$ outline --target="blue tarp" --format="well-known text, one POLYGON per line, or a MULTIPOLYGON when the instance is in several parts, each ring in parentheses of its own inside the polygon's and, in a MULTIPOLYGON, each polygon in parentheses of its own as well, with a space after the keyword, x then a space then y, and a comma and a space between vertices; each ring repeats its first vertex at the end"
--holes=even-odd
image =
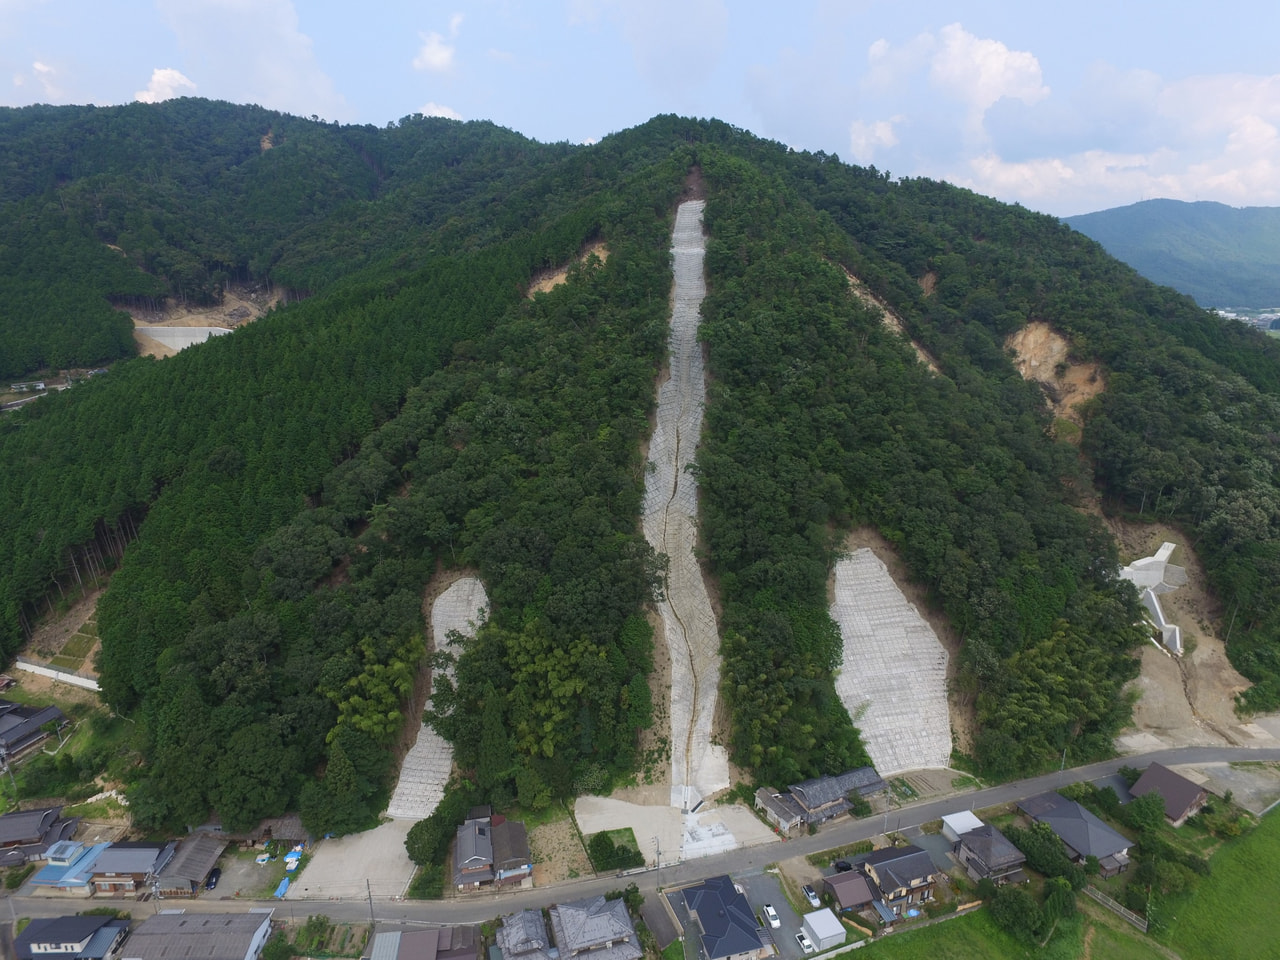
POLYGON ((290 884, 289 877, 284 877, 274 892, 273 897, 278 899, 282 899, 287 891, 290 884))

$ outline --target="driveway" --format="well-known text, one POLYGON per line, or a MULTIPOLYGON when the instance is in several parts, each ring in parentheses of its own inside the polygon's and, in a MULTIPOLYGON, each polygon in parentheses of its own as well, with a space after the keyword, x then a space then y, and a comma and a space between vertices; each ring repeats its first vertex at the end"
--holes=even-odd
POLYGON ((767 941, 771 937, 777 945, 779 955, 787 960, 797 960, 803 955, 795 939, 795 934, 801 929, 802 917, 793 909, 784 893, 781 882, 777 875, 767 872, 734 876, 735 882, 742 887, 745 896, 753 912, 764 925, 764 935, 767 941), (770 928, 763 914, 763 907, 766 903, 771 904, 777 912, 782 926, 777 929, 770 928))

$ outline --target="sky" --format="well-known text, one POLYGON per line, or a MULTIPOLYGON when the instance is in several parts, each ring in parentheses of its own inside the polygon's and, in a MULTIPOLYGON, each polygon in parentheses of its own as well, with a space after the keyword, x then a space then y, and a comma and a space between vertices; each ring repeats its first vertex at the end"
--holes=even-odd
POLYGON ((1217 201, 1236 206, 1280 205, 1280 5, 1271 0, 1076 0, 1070 4, 1028 0, 788 0, 455 0, 0 0, 0 105, 154 102, 175 96, 197 96, 259 105, 308 117, 381 126, 416 113, 494 122, 539 140, 589 143, 663 113, 716 118, 798 149, 825 152, 899 176, 928 176, 1050 214, 1068 216, 1159 197, 1217 201))

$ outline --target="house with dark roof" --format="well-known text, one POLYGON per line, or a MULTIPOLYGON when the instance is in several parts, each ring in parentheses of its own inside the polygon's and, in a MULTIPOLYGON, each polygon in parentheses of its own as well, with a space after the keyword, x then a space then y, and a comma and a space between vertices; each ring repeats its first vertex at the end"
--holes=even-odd
POLYGON ((761 930, 743 893, 739 892, 728 875, 720 875, 681 890, 690 923, 695 925, 696 933, 695 943, 699 960, 760 960, 767 952, 761 930))
POLYGON ((112 844, 99 855, 92 868, 90 878, 95 894, 114 896, 130 896, 147 892, 150 883, 175 855, 176 843, 119 842, 112 844))
POLYGON ((842 911, 859 911, 868 907, 874 900, 879 898, 879 892, 874 890, 868 877, 858 871, 848 871, 824 878, 824 886, 831 894, 838 908, 842 911))
POLYGON ((457 829, 454 851, 454 882, 458 889, 477 889, 481 884, 492 882, 495 876, 490 822, 488 818, 468 820, 457 829))
POLYGON ((984 824, 960 835, 953 849, 958 860, 973 881, 988 879, 999 885, 1008 882, 1024 882, 1028 879, 1021 869, 1027 857, 1015 846, 994 825, 984 824))
POLYGON ((497 884, 511 884, 518 883, 532 876, 532 857, 526 829, 522 822, 508 820, 500 815, 494 815, 491 820, 491 832, 493 856, 494 879, 497 884))
POLYGON ((771 787, 761 787, 756 791, 754 805, 756 809, 762 811, 770 824, 783 833, 788 833, 804 824, 805 812, 790 793, 779 793, 771 787))
POLYGON ((154 879, 153 888, 161 897, 168 898, 192 897, 196 894, 227 846, 227 840, 215 834, 201 832, 192 834, 180 841, 171 859, 157 873, 154 879))
POLYGON ((1110 877, 1126 869, 1129 863, 1128 850, 1131 842, 1078 803, 1068 800, 1053 790, 1018 802, 1018 808, 1035 821, 1047 824, 1063 842, 1069 857, 1076 862, 1084 862, 1090 855, 1098 859, 1103 877, 1110 877))
POLYGON ((31 706, 0 699, 0 757, 14 758, 36 746, 50 735, 49 726, 60 727, 66 723, 66 718, 60 709, 53 705, 43 707, 31 706))
POLYGON ((555 905, 549 911, 552 931, 561 960, 573 957, 594 960, 639 960, 643 953, 625 903, 622 899, 607 900, 603 895, 555 905))
POLYGON ((508 820, 500 815, 490 815, 488 807, 473 809, 465 823, 458 828, 454 848, 454 883, 460 890, 475 889, 489 883, 506 884, 519 883, 532 875, 532 857, 525 828, 522 822, 508 820))
POLYGON ((375 935, 368 960, 477 960, 481 943, 478 928, 473 926, 457 926, 421 930, 385 932, 375 935))
POLYGON ((884 904, 897 916, 901 916, 903 909, 933 899, 936 881, 935 877, 936 869, 928 853, 914 844, 900 847, 889 847, 874 851, 864 860, 862 867, 868 877, 875 885, 884 904))
POLYGON ((129 922, 106 916, 71 916, 67 917, 33 919, 14 941, 15 956, 20 960, 109 960, 116 956, 128 930, 129 922))
POLYGON ((148 918, 135 927, 125 943, 119 960, 257 960, 270 934, 272 909, 240 913, 188 914, 181 910, 161 912, 148 918))
POLYGON ((1174 827, 1179 827, 1190 817, 1203 808, 1208 798, 1208 793, 1203 787, 1160 764, 1152 762, 1130 790, 1133 796, 1142 796, 1152 792, 1158 793, 1163 800, 1166 817, 1174 827))
POLYGON ((503 917, 503 924, 495 933, 497 944, 505 960, 551 960, 551 944, 541 910, 526 910, 503 917))
POLYGON ((849 810, 852 806, 848 798, 852 792, 864 798, 887 790, 887 785, 872 767, 863 767, 834 776, 825 776, 789 786, 791 795, 803 810, 806 823, 821 823, 849 810))
POLYGON ((70 838, 79 822, 79 818, 61 819, 61 805, 22 811, 18 811, 0 816, 0 867, 19 866, 29 861, 43 859, 49 847, 70 838))

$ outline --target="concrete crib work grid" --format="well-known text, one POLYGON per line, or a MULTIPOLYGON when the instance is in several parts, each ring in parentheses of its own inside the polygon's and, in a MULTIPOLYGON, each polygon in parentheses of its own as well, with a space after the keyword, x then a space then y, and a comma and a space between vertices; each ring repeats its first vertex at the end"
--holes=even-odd
POLYGON ((842 667, 836 681, 836 691, 861 733, 875 768, 884 777, 910 770, 946 767, 950 764, 951 738, 946 690, 947 654, 929 625, 902 594, 884 564, 865 547, 836 563, 835 597, 830 613, 840 629, 844 643, 842 667))
POLYGON ((700 306, 705 293, 703 274, 705 243, 701 227, 703 201, 688 201, 679 205, 673 236, 674 301, 669 342, 670 378, 659 387, 656 423, 648 454, 653 468, 647 475, 643 508, 643 531, 653 549, 670 557, 665 599, 659 606, 672 663, 671 702, 672 805, 691 810, 705 797, 729 785, 727 754, 710 740, 719 680, 718 631, 700 569, 692 551, 696 541, 697 487, 687 468, 692 462, 700 435, 706 391, 702 354, 697 338, 700 306))

